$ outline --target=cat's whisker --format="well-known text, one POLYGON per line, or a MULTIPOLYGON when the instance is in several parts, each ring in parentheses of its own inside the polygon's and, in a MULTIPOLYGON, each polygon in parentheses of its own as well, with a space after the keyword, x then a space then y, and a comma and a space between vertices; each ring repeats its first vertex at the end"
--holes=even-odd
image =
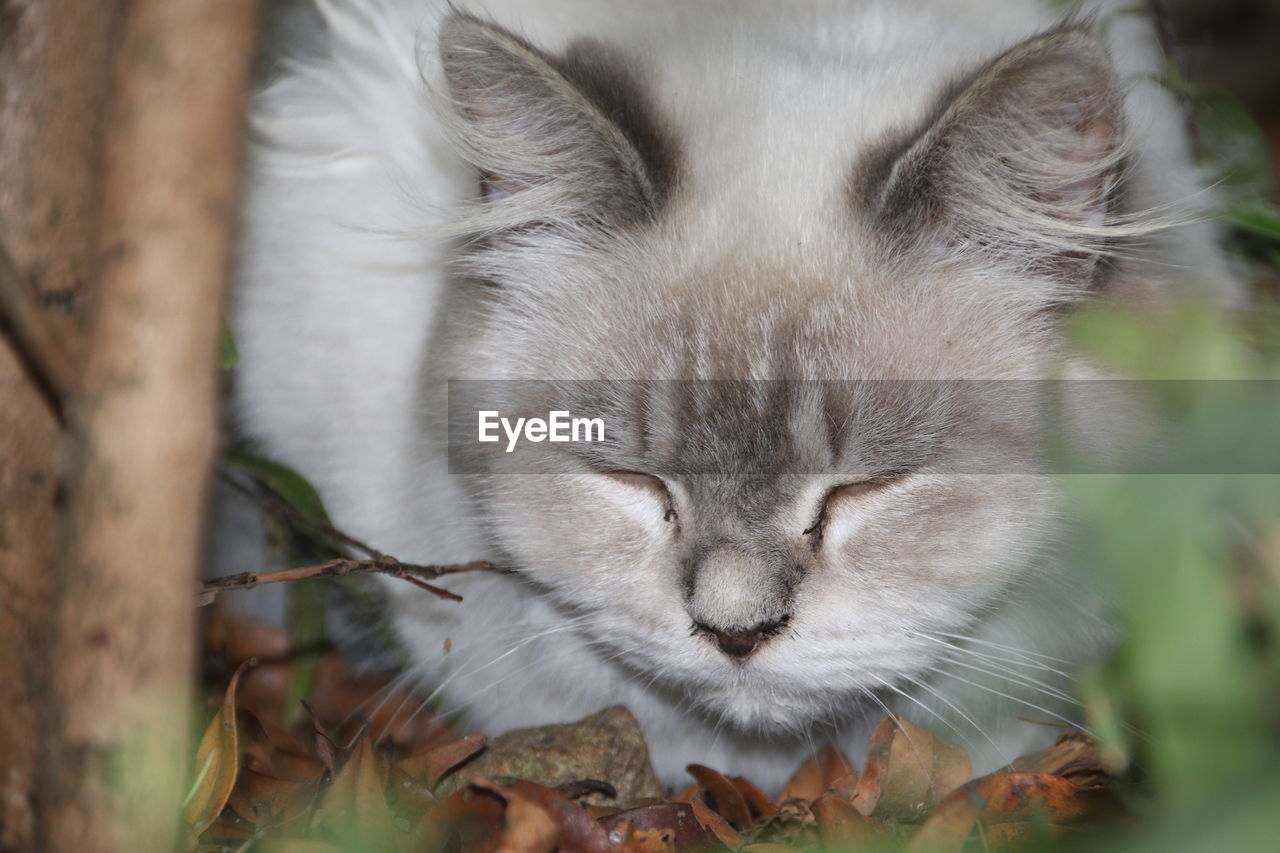
POLYGON ((984 667, 954 655, 950 655, 943 658, 949 665, 958 666, 981 674, 995 677, 1017 685, 1032 689, 1036 692, 1071 705, 1076 705, 1076 700, 1068 694, 1060 690, 1033 678, 1024 677, 1010 671, 988 667, 984 667))
POLYGON ((912 631, 909 635, 936 643, 971 656, 984 659, 996 663, 1023 666, 1054 674, 1070 681, 1071 675, 1065 671, 1036 660, 1026 657, 1027 653, 1011 649, 1005 649, 1006 653, 1018 659, 1013 661, 1008 657, 998 657, 992 653, 979 651, 975 649, 967 648, 964 643, 973 641, 969 638, 950 640, 921 631, 912 631))
POLYGON ((426 666, 426 662, 417 662, 388 681, 350 710, 339 724, 339 728, 345 727, 356 715, 362 715, 368 718, 375 717, 392 697, 407 684, 413 681, 426 666), (377 702, 374 708, 368 709, 369 704, 377 702))
POLYGON ((1075 704, 1074 698, 1059 688, 1022 671, 1020 667, 1044 669, 1069 681, 1069 676, 1059 671, 1024 661, 1012 661, 985 654, 922 634, 915 634, 919 637, 937 643, 947 649, 942 654, 942 659, 952 664, 984 674, 989 675, 1023 686, 1070 704, 1075 704))
MULTIPOLYGON (((960 739, 965 741, 969 745, 966 737, 953 723, 915 697, 880 676, 872 675, 884 687, 917 706, 950 727, 960 739)), ((899 729, 914 753, 923 760, 923 752, 914 741, 909 733, 899 725, 899 729)), ((900 723, 900 717, 896 715, 891 715, 896 725, 900 723)))
POLYGON ((993 641, 965 635, 932 630, 930 633, 938 637, 966 642, 991 647, 1007 653, 1043 661, 1048 661, 1069 666, 1073 665, 1073 661, 998 643, 993 641))
MULTIPOLYGON (((585 621, 585 617, 565 622, 538 632, 516 643, 478 667, 469 667, 470 664, 482 656, 483 651, 479 650, 474 654, 458 669, 448 675, 425 697, 421 698, 414 712, 410 716, 411 720, 432 702, 450 683, 460 678, 468 678, 500 662, 536 640, 564 631, 577 628, 585 621)), ((404 704, 402 699, 402 704, 385 727, 385 731, 392 731, 391 727, 404 704)), ((394 731, 399 731, 407 723, 401 723, 394 731)))
MULTIPOLYGON (((926 691, 962 719, 987 741, 992 747, 998 751, 999 747, 989 733, 967 713, 957 705, 924 681, 907 675, 906 679, 913 687, 926 691)), ((973 743, 955 724, 944 716, 930 708, 918 698, 898 689, 892 683, 887 686, 915 703, 924 710, 928 711, 950 728, 965 744, 968 749, 973 750, 973 743)))
POLYGON ((1079 730, 1092 738, 1096 738, 1095 734, 1078 722, 1045 708, 1030 701, 998 690, 990 686, 967 679, 953 672, 940 668, 937 673, 942 676, 954 679, 977 689, 984 691, 1030 708, 1075 729, 1079 730))
MULTIPOLYGON (((534 664, 549 660, 545 658, 541 661, 531 662, 515 670, 472 692, 466 700, 438 713, 439 717, 446 718, 457 714, 474 704, 478 698, 514 677, 529 674, 534 664)), ((580 654, 581 648, 562 649, 558 654, 549 659, 554 661, 558 658, 580 654)), ((634 651, 634 647, 620 650, 610 657, 604 659, 606 662, 634 651)))

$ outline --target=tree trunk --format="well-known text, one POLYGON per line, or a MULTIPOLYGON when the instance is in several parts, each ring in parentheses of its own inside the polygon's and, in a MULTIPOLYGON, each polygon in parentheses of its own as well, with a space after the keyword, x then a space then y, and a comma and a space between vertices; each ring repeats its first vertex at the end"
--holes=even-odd
MULTIPOLYGON (((116 3, 75 0, 0 1, 0 241, 13 259, 10 299, 23 299, 67 346, 74 341, 74 314, 95 273, 100 165, 100 129, 107 97, 108 66, 116 3)), ((0 851, 35 850, 34 786, 38 737, 36 728, 47 685, 47 630, 52 611, 54 567, 59 531, 60 433, 58 421, 13 345, 5 322, 0 321, 0 851)))
POLYGON ((0 267, 0 603, 0 850, 173 849, 186 777, 194 646, 192 606, 207 476, 216 446, 217 341, 233 218, 242 95, 252 50, 254 0, 0 0, 0 242, 14 258, 8 277, 0 267))

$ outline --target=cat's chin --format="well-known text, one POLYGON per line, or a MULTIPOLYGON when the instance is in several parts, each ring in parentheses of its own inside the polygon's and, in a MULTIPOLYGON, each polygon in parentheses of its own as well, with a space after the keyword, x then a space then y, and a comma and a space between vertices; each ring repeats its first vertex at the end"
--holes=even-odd
POLYGON ((750 687, 735 686, 703 692, 699 702, 705 710, 725 724, 744 731, 780 735, 791 735, 830 723, 833 707, 841 708, 841 718, 848 719, 871 707, 872 699, 860 696, 835 697, 826 693, 800 694, 780 694, 762 686, 750 687))

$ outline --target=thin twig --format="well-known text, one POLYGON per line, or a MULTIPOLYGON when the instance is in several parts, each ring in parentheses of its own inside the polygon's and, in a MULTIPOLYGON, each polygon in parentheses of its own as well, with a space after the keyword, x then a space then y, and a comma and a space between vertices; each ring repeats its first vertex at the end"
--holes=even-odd
POLYGON ((59 422, 64 423, 64 403, 74 384, 74 363, 70 350, 54 325, 26 287, 8 251, 0 243, 0 326, 8 330, 16 353, 59 422))
POLYGON ((359 574, 382 574, 404 580, 447 600, 463 601, 461 596, 427 582, 448 575, 480 570, 504 571, 487 561, 442 566, 406 564, 387 557, 370 560, 336 559, 320 564, 256 573, 244 573, 216 578, 203 582, 197 592, 195 605, 199 607, 212 603, 221 591, 253 588, 265 584, 320 578, 331 578, 359 574))

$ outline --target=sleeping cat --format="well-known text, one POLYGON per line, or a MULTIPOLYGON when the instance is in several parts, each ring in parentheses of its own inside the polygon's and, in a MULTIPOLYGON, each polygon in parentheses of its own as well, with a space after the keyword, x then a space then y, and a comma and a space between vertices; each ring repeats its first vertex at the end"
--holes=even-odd
MULTIPOLYGON (((254 100, 232 324, 241 355, 232 400, 242 434, 317 485, 337 526, 406 561, 435 564, 490 559, 515 571, 456 577, 463 604, 437 600, 403 583, 387 586, 389 618, 422 696, 485 732, 578 718, 613 702, 628 705, 644 726, 660 776, 673 783, 690 760, 769 783, 823 739, 857 753, 871 719, 899 712, 969 746, 982 770, 1052 737, 1051 724, 1071 718, 1069 674, 1101 649, 1109 634, 1094 596, 1054 560, 1054 480, 1019 465, 1035 422, 1025 401, 934 393, 934 380, 1038 379, 1060 370, 1063 308, 1083 300, 1154 301, 1196 287, 1233 299, 1233 283, 1209 226, 1194 220, 1204 201, 1177 106, 1156 81, 1163 59, 1149 22, 1119 2, 1063 17, 1034 0, 645 0, 494 0, 461 8, 434 0, 314 0, 278 28, 279 62, 254 100), (553 447, 519 470, 446 440, 449 380, 584 380, 615 438, 598 445, 553 447)), ((551 384, 520 385, 523 409, 552 411, 551 384)))

